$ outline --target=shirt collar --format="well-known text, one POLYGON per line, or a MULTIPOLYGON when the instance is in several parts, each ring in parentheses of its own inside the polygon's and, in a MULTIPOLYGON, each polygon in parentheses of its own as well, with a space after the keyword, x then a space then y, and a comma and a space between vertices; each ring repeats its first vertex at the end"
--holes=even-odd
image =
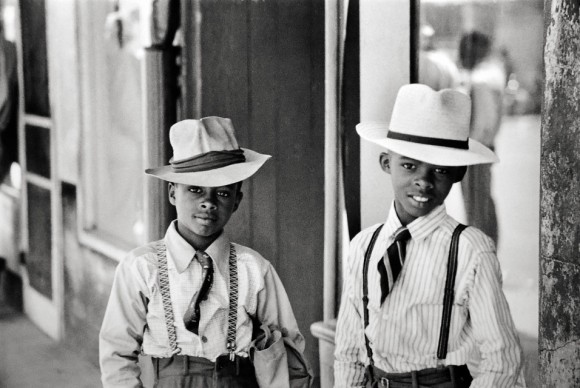
MULTIPOLYGON (((196 251, 178 232, 176 226, 177 221, 173 221, 166 232, 165 239, 168 252, 168 264, 174 266, 180 274, 187 269, 194 257, 196 251)), ((213 261, 215 266, 220 272, 224 273, 228 266, 229 250, 230 240, 224 231, 205 251, 209 255, 213 261)))
MULTIPOLYGON (((447 215, 445 206, 443 203, 426 215, 416 219, 407 225, 409 231, 413 240, 420 240, 426 237, 434 231, 441 223, 447 215)), ((403 226, 397 216, 393 200, 391 204, 390 210, 384 227, 387 238, 391 238, 397 229, 403 226)))

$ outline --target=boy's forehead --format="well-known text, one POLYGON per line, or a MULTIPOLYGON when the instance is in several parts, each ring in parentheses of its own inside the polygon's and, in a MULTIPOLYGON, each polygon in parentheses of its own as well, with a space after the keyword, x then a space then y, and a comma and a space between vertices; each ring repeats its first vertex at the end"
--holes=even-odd
POLYGON ((436 167, 440 167, 451 168, 451 166, 437 165, 418 159, 417 159, 394 152, 390 150, 387 150, 387 153, 391 155, 391 157, 406 161, 409 161, 415 163, 420 163, 424 165, 436 167))

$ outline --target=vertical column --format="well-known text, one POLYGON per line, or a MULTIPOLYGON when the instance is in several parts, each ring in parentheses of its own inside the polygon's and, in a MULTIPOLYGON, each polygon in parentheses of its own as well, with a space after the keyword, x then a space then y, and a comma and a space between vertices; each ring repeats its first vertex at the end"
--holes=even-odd
POLYGON ((544 48, 545 80, 542 133, 541 168, 540 172, 541 190, 540 213, 541 220, 540 263, 540 314, 539 353, 541 386, 564 387, 580 386, 580 324, 578 318, 580 312, 580 198, 577 194, 580 190, 580 61, 580 4, 575 0, 554 0, 545 2, 545 44, 544 48))

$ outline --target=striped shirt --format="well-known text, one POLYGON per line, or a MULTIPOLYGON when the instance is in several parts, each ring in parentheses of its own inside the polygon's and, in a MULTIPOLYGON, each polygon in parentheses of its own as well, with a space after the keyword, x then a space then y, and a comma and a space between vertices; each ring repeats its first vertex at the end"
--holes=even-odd
MULTIPOLYGON (((458 223, 446 213, 444 205, 407 225, 412 237, 407 244, 405 263, 385 302, 380 306, 380 277, 377 267, 379 260, 385 260, 386 249, 393 241, 393 234, 401 225, 392 204, 388 218, 376 241, 370 260, 368 276, 369 310, 369 324, 366 330, 372 349, 375 366, 387 372, 407 372, 435 367, 439 364, 436 356, 442 315, 442 305, 451 237, 458 223)), ((500 267, 492 240, 473 226, 465 230, 460 237, 457 274, 447 356, 443 363, 447 365, 464 365, 479 351, 482 358, 477 371, 470 367, 474 380, 471 387, 512 387, 517 385, 525 386, 521 369, 522 352, 506 299, 502 291, 500 267)), ((335 370, 335 387, 363 386, 364 368, 369 362, 365 348, 362 297, 362 270, 364 255, 377 224, 359 233, 351 242, 349 257, 344 269, 346 273, 336 331, 335 370)))
MULTIPOLYGON (((172 351, 170 347, 161 294, 158 284, 158 273, 155 242, 132 251, 117 267, 109 301, 100 333, 100 360, 103 386, 140 387, 137 359, 139 352, 158 358, 171 357, 172 351)), ((183 316, 192 297, 201 287, 202 271, 200 263, 193 259, 195 251, 177 232, 174 221, 169 227, 164 239, 167 249, 168 274, 177 336, 177 347, 181 349, 180 354, 201 357, 214 361, 219 355, 227 353, 226 345, 228 322, 229 292, 229 240, 224 232, 204 251, 212 258, 214 269, 213 283, 207 298, 200 304, 201 312, 198 336, 186 330, 183 320, 183 316)), ((263 323, 280 327, 297 346, 300 351, 304 351, 304 339, 300 333, 286 292, 274 268, 258 253, 244 246, 234 244, 237 256, 239 293, 237 319, 236 355, 246 356, 251 339, 253 326, 251 316, 256 317, 263 323)))

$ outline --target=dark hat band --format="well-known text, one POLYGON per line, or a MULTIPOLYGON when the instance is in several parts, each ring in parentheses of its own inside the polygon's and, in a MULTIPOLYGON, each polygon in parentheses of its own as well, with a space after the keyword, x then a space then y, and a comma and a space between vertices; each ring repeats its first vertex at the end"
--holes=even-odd
POLYGON ((400 133, 389 130, 386 137, 395 140, 399 140, 411 142, 436 146, 440 146, 452 148, 468 150, 469 148, 469 143, 468 139, 464 141, 458 140, 453 140, 437 138, 420 136, 400 133))
POLYGON ((173 171, 177 173, 182 173, 206 171, 223 167, 234 164, 242 163, 246 161, 243 150, 239 149, 236 150, 212 151, 189 158, 181 160, 176 162, 171 159, 170 162, 173 171))

